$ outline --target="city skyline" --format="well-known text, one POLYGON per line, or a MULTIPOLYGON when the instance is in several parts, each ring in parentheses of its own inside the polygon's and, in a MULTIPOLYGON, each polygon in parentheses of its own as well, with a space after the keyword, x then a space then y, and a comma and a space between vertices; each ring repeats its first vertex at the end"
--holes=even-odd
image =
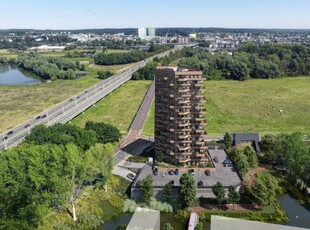
POLYGON ((306 12, 310 7, 310 2, 306 0, 274 0, 271 2, 267 0, 253 1, 240 0, 234 1, 224 0, 220 1, 210 0, 207 1, 197 0, 192 1, 191 4, 183 0, 170 0, 169 2, 162 0, 154 2, 138 0, 134 0, 129 3, 119 0, 108 0, 103 2, 98 0, 83 1, 79 0, 65 2, 58 0, 51 2, 44 2, 37 0, 25 1, 27 0, 14 0, 3 2, 0 11, 0 29, 83 29, 110 28, 169 27, 210 27, 233 28, 255 28, 278 29, 310 29, 310 18, 306 12))

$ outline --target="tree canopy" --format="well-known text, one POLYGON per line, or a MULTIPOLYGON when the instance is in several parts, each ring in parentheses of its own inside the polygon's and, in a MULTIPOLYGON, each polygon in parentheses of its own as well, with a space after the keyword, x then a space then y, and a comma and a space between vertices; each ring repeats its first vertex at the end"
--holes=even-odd
POLYGON ((192 175, 188 173, 185 173, 181 176, 180 181, 179 194, 181 203, 184 208, 191 207, 195 206, 197 189, 195 182, 195 181, 192 175))

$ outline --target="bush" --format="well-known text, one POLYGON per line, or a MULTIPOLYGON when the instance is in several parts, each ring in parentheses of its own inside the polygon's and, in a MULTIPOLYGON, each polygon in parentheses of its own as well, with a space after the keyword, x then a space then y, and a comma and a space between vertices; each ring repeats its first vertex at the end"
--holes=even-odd
POLYGON ((174 217, 180 222, 183 224, 186 224, 188 220, 190 215, 189 211, 183 210, 178 210, 174 217))
POLYGON ((158 201, 154 198, 152 198, 149 206, 151 210, 152 209, 157 210, 161 212, 165 212, 167 213, 169 212, 173 212, 173 210, 172 206, 167 203, 158 201))
POLYGON ((138 205, 134 200, 128 199, 126 200, 125 200, 123 208, 123 212, 131 212, 131 213, 135 212, 135 211, 138 206, 138 205))
POLYGON ((163 230, 174 230, 174 229, 170 223, 165 223, 163 227, 163 230))

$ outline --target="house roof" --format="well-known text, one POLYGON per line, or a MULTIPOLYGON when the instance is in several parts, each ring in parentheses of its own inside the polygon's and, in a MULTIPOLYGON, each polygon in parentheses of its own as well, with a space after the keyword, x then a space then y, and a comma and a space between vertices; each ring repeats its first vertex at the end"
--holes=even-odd
POLYGON ((258 144, 259 140, 259 134, 257 133, 233 133, 233 144, 234 146, 240 144, 244 143, 245 142, 252 142, 252 145, 254 149, 256 152, 260 152, 260 149, 258 144))

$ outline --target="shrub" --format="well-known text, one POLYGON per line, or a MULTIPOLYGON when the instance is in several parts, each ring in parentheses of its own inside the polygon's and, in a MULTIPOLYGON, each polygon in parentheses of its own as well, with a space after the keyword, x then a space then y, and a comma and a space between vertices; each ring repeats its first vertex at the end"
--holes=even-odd
POLYGON ((172 206, 167 203, 158 201, 154 198, 152 198, 149 206, 152 209, 157 210, 161 212, 173 212, 173 210, 172 206))
POLYGON ((136 202, 135 201, 130 199, 126 199, 124 203, 123 210, 123 212, 135 212, 135 211, 138 206, 136 202))
POLYGON ((174 217, 180 222, 183 224, 186 224, 189 218, 190 214, 188 211, 184 210, 178 210, 174 217))

